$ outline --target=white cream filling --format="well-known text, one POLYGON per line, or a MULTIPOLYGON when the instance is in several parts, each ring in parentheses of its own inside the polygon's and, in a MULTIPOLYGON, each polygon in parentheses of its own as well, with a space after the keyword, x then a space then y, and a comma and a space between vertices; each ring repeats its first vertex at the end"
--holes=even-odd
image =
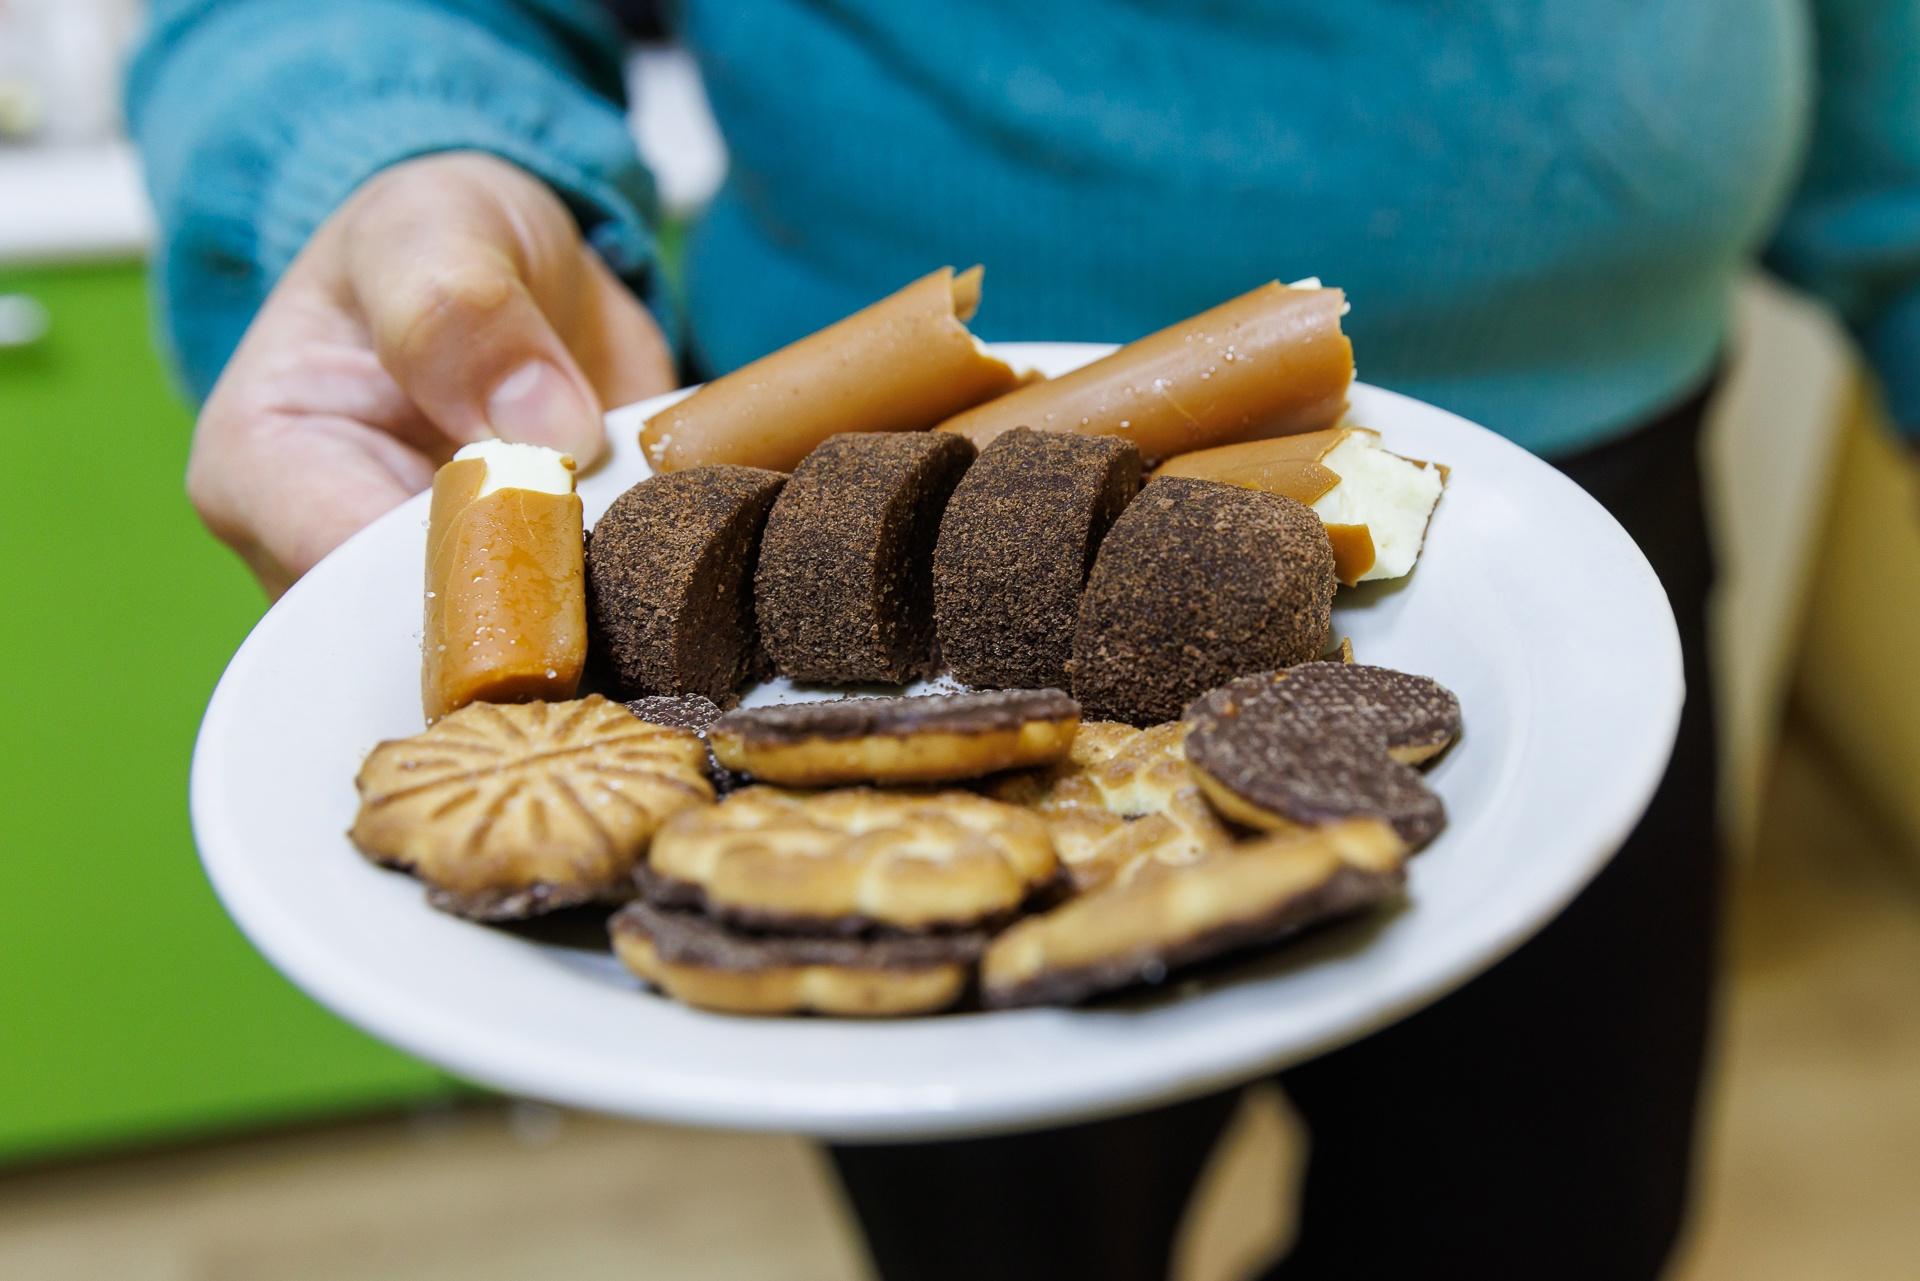
POLYGON ((1396 578, 1409 573, 1418 558, 1430 517, 1441 495, 1443 483, 1438 466, 1414 462, 1383 449, 1377 432, 1356 428, 1318 460, 1341 478, 1339 482, 1312 506, 1327 524, 1366 524, 1375 548, 1375 562, 1359 581, 1396 578))
POLYGON ((455 461, 479 458, 486 464, 486 474, 476 497, 484 497, 503 489, 520 489, 563 496, 574 492, 575 461, 571 455, 540 445, 489 439, 465 445, 453 455, 455 461))

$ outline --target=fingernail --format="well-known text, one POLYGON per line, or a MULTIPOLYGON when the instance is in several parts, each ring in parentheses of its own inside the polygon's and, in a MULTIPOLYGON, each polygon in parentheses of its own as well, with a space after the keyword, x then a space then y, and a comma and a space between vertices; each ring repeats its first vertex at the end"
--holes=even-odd
POLYGON ((565 375, 550 362, 535 359, 519 367, 495 386, 487 402, 487 421, 497 435, 508 440, 545 445, 591 456, 590 446, 601 430, 599 416, 565 375))

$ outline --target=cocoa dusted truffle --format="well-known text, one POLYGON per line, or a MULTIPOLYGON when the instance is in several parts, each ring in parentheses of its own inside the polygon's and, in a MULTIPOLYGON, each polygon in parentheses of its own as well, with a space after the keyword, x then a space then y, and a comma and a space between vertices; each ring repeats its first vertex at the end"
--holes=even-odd
POLYGON ((1071 671, 1072 688, 1088 719, 1109 719, 1144 725, 1177 719, 1196 696, 1237 676, 1286 666, 1317 657, 1328 633, 1335 577, 1332 547, 1321 521, 1306 506, 1287 498, 1209 481, 1161 477, 1150 482, 1117 520, 1101 547, 1081 600, 1071 671))
POLYGON ((1143 463, 1138 448, 1125 439, 1016 428, 989 443, 954 493, 942 523, 934 561, 935 608, 941 656, 958 679, 974 687, 1028 688, 1065 687, 1081 590, 1108 529, 1141 487, 1143 463))
POLYGON ((949 498, 976 453, 970 442, 947 433, 842 433, 823 442, 797 466, 768 518, 755 579, 755 595, 763 644, 776 669, 792 679, 836 683, 901 683, 930 670, 933 652, 932 560, 936 535, 949 498))
POLYGON ((757 648, 751 575, 763 524, 786 478, 777 472, 738 466, 711 466, 657 476, 641 481, 616 500, 594 526, 587 554, 590 617, 595 641, 607 658, 625 696, 695 694, 724 703, 751 674, 757 648))

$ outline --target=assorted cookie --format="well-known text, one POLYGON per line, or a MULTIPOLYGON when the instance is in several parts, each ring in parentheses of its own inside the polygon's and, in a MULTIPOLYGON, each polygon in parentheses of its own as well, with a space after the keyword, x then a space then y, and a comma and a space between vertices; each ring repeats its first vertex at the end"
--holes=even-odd
POLYGON ((941 656, 956 679, 980 689, 1065 687, 1081 591, 1103 537, 1142 485, 1142 456, 1132 442, 1115 437, 1036 431, 1022 426, 999 436, 984 448, 955 491, 940 527, 932 574, 941 656))
POLYGON ((1263 830, 1289 831, 1357 817, 1386 821, 1415 849, 1429 842, 1445 825, 1445 805, 1411 766, 1430 759, 1454 740, 1461 726, 1459 702, 1449 690, 1427 678, 1369 665, 1319 662, 1236 680, 1203 696, 1187 713, 1186 755, 1209 799, 1228 818, 1263 830))
POLYGON ((987 786, 988 796, 1035 809, 1048 824, 1059 857, 1079 892, 1132 876, 1151 863, 1179 865, 1234 844, 1237 837, 1208 804, 1184 756, 1185 725, 1175 722, 1143 730, 1117 722, 1086 722, 1079 727, 1066 760, 1050 768, 1004 777, 987 786))
POLYGON ((813 1013, 870 1016, 934 1012, 962 997, 993 931, 1023 911, 1046 904, 1057 887, 1057 863, 1043 823, 1026 811, 967 793, 908 793, 850 789, 806 795, 753 786, 698 814, 686 814, 666 826, 636 879, 642 896, 609 923, 615 951, 637 976, 690 1005, 743 1014, 813 1013))
POLYGON ((1041 1004, 1073 1004, 1103 992, 1161 982, 1181 968, 1254 947, 1270 945, 1304 929, 1380 904, 1400 892, 1406 848, 1389 826, 1375 821, 1355 820, 1287 837, 1271 837, 1175 866, 1160 865, 1077 898, 1052 911, 1017 922, 994 940, 981 961, 982 999, 991 1008, 1041 1004))
POLYGON ((711 727, 710 742, 721 765, 762 782, 811 787, 853 783, 910 784, 946 782, 1058 761, 1065 758, 1079 724, 1079 704, 1059 690, 1045 689, 905 697, 871 697, 765 707, 726 713, 711 727))
POLYGON ((899 684, 932 670, 934 653, 932 562, 937 534, 948 499, 974 457, 974 447, 961 436, 927 432, 842 433, 818 445, 796 468, 769 514, 753 588, 766 655, 781 674, 800 681, 899 684))
POLYGON ((1101 546, 1080 603, 1071 664, 1071 688, 1089 717, 1146 725, 1177 719, 1196 696, 1237 676, 1305 661, 1321 653, 1329 631, 1335 580, 1333 553, 1324 526, 1308 508, 1285 497, 1204 480, 1171 477, 1152 480, 1123 512, 1101 546))
POLYGON ((628 898, 632 872, 660 825, 678 812, 713 801, 704 745, 690 732, 640 722, 618 704, 591 695, 575 702, 508 704, 472 703, 445 716, 420 735, 381 743, 366 757, 356 781, 361 803, 349 837, 374 862, 409 872, 425 883, 435 907, 481 920, 519 919, 574 905, 628 898))
POLYGON ((874 929, 917 931, 961 929, 1004 920, 1056 882, 1057 860, 1045 825, 1035 814, 967 792, 898 792, 853 788, 808 794, 755 785, 733 794, 717 805, 676 816, 655 838, 648 862, 648 899, 667 906, 698 907, 732 924, 770 932, 853 935, 874 929))
POLYGON ((750 467, 713 466, 649 477, 620 495, 594 526, 586 561, 591 622, 624 696, 697 694, 718 702, 729 700, 752 673, 757 648, 753 584, 762 527, 787 478, 779 473, 750 467))
POLYGON ((953 1005, 966 990, 987 936, 983 932, 887 936, 875 938, 743 933, 696 912, 663 908, 641 901, 624 906, 608 924, 614 951, 634 974, 685 1004, 720 1012, 757 1015, 814 1014, 870 1017, 933 1013, 953 1005))

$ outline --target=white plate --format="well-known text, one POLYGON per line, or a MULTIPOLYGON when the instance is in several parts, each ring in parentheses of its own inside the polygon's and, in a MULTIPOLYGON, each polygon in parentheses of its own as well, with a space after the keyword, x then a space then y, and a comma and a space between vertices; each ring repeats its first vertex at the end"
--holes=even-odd
MULTIPOLYGON (((1194 985, 1087 1009, 981 1013, 889 1022, 725 1017, 684 1008, 645 991, 605 953, 470 924, 429 910, 413 880, 369 866, 344 839, 356 807, 351 778, 376 740, 418 732, 418 623, 427 496, 406 503, 338 549, 271 609, 235 656, 207 708, 192 768, 192 817, 204 864, 225 906, 263 954, 316 999, 375 1035, 476 1082, 569 1105, 676 1122, 840 1136, 924 1136, 1005 1129, 1129 1109, 1245 1078, 1349 1042, 1437 998, 1498 960, 1553 917, 1598 870, 1642 814, 1670 753, 1683 693, 1677 634, 1662 588, 1627 534, 1571 481, 1502 438, 1446 412, 1373 387, 1355 386, 1352 415, 1401 453, 1451 463, 1453 474, 1420 565, 1408 581, 1341 594, 1335 620, 1363 660, 1434 676, 1461 696, 1466 734, 1430 774, 1451 813, 1450 828, 1413 863, 1407 906, 1194 985)), ((655 402, 611 414, 613 459, 580 485, 589 521, 646 471, 634 435, 655 402)), ((1007 356, 1059 373, 1104 351, 1084 344, 1006 344, 1007 356)))

